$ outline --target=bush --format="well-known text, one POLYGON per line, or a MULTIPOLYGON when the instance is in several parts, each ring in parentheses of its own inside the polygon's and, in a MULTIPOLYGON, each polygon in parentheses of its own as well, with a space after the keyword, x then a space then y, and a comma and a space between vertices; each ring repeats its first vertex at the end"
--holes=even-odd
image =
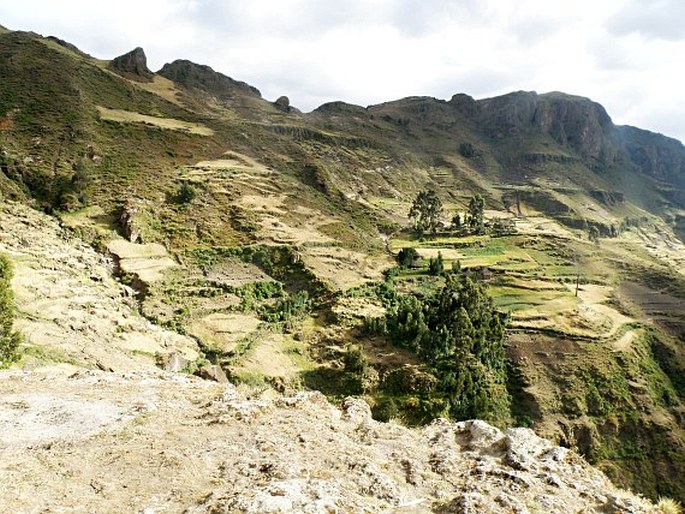
POLYGON ((400 267, 405 268, 410 266, 418 259, 420 259, 420 256, 416 249, 412 247, 405 247, 400 250, 397 255, 396 259, 400 267))
POLYGON ((13 296, 11 288, 12 269, 10 261, 4 256, 0 254, 0 367, 5 367, 16 358, 17 349, 21 340, 20 334, 13 330, 14 308, 13 296))
POLYGON ((176 199, 178 203, 185 204, 191 203, 195 198, 197 196, 197 192, 194 186, 187 182, 181 184, 176 195, 176 199))
POLYGON ((459 152, 463 157, 468 158, 472 158, 475 154, 476 153, 475 149, 471 143, 467 142, 462 142, 459 146, 459 152))
POLYGON ((360 394, 372 391, 377 386, 379 377, 375 369, 369 366, 368 359, 360 345, 349 344, 343 356, 343 361, 345 376, 345 381, 350 393, 355 394, 360 394))
POLYGON ((443 274, 444 270, 444 261, 441 252, 438 252, 438 256, 435 258, 430 258, 429 263, 429 274, 433 276, 439 276, 443 274))

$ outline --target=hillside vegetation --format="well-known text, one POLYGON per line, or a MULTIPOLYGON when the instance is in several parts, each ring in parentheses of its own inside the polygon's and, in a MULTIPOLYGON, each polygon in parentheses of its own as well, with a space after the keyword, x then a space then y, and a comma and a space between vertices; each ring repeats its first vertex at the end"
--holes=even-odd
MULTIPOLYGON (((675 140, 635 128, 615 126, 602 106, 587 99, 560 93, 517 92, 480 101, 459 93, 447 101, 417 96, 364 108, 335 101, 303 114, 282 98, 270 103, 256 88, 189 61, 175 61, 152 74, 140 48, 112 62, 99 61, 58 40, 25 32, 0 32, 0 192, 4 203, 21 202, 57 217, 71 233, 111 260, 118 279, 135 290, 135 307, 152 323, 183 335, 181 349, 196 340, 200 352, 184 351, 186 372, 217 364, 233 382, 285 392, 314 388, 334 399, 353 394, 368 400, 375 418, 419 425, 441 415, 457 421, 477 416, 502 426, 523 425, 583 454, 617 482, 653 498, 665 495, 685 501, 685 308, 685 230, 685 147, 675 140), (411 209, 422 193, 435 207, 423 224, 411 209)), ((161 335, 141 352, 159 352, 161 335)), ((19 310, 20 325, 35 322, 19 310)), ((97 368, 103 354, 84 362, 97 368)))

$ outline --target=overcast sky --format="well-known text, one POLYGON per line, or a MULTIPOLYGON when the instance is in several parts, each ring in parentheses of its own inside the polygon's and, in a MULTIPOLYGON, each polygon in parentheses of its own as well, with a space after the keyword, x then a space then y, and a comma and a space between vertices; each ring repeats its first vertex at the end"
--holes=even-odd
POLYGON ((332 99, 367 105, 413 95, 424 95, 447 99, 459 91, 481 99, 517 90, 560 91, 589 97, 605 106, 615 123, 634 125, 685 140, 685 0, 220 0, 127 0, 107 1, 3 0, 0 4, 0 24, 14 30, 28 30, 61 37, 96 57, 110 59, 141 45, 145 49, 150 69, 157 71, 165 63, 180 58, 190 59, 259 88, 267 100, 286 94, 294 105, 306 112, 332 99))

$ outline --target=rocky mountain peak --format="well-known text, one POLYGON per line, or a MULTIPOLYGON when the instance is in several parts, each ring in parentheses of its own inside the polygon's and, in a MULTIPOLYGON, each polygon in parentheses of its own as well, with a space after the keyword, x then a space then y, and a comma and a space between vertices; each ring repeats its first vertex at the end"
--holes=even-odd
POLYGON ((477 114, 478 110, 478 106, 474 98, 466 94, 460 93, 453 95, 449 102, 453 106, 461 113, 466 116, 471 117, 477 114))
POLYGON ((605 164, 612 164, 619 152, 618 144, 614 135, 614 126, 610 117, 601 105, 586 98, 557 92, 541 94, 519 91, 508 94, 478 101, 480 116, 487 132, 497 138, 538 134, 550 136, 559 144, 570 148, 589 161, 605 164))
POLYGON ((188 60, 176 60, 171 63, 165 64, 158 74, 176 83, 186 87, 200 90, 208 93, 223 101, 238 94, 261 98, 261 94, 258 89, 244 82, 237 81, 213 69, 209 66, 198 64, 188 60))
POLYGON ((110 68, 127 78, 139 81, 144 81, 148 82, 152 80, 153 74, 147 67, 147 60, 144 51, 141 47, 137 47, 129 52, 113 59, 110 63, 110 68))

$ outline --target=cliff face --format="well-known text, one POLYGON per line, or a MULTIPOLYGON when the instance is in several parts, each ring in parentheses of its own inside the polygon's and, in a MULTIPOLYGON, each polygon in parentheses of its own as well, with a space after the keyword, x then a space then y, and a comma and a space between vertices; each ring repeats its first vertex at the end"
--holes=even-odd
POLYGON ((470 115, 476 116, 483 130, 491 136, 500 139, 515 136, 537 134, 549 136, 559 145, 574 151, 591 166, 633 166, 642 173, 678 186, 685 184, 685 147, 677 140, 655 133, 629 126, 616 126, 601 105, 588 99, 556 92, 539 95, 533 92, 518 92, 476 102, 477 110, 470 115))
POLYGON ((572 150, 592 164, 613 165, 620 151, 612 121, 602 106, 585 98, 558 93, 539 95, 534 92, 517 92, 498 97, 479 101, 479 121, 487 133, 496 138, 536 134, 549 136, 558 144, 572 150))
POLYGON ((630 126, 617 127, 619 133, 632 162, 638 166, 642 172, 657 179, 669 182, 680 187, 685 187, 685 148, 680 141, 658 134, 630 126))

